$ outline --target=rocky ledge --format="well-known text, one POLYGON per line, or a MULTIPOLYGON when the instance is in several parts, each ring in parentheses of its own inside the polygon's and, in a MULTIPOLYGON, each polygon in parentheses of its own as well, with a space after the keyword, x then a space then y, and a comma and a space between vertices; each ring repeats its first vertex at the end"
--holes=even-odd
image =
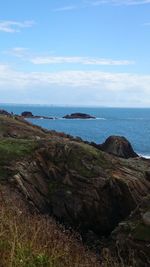
POLYGON ((66 115, 62 118, 69 119, 96 119, 96 117, 94 116, 88 115, 90 114, 80 113, 73 113, 69 115, 66 115))

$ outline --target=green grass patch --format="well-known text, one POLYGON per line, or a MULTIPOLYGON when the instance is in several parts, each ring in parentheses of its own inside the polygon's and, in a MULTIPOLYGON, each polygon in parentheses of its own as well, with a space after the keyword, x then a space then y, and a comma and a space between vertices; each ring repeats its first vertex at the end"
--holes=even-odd
POLYGON ((12 162, 19 159, 20 160, 29 155, 33 155, 32 154, 35 150, 37 148, 37 144, 36 142, 31 140, 13 139, 0 139, 0 181, 6 180, 10 175, 11 177, 11 171, 9 168, 12 162))
POLYGON ((15 254, 13 262, 13 266, 16 267, 20 266, 25 267, 47 267, 54 266, 50 261, 49 257, 44 253, 38 253, 34 254, 33 250, 31 248, 23 247, 22 248, 21 246, 16 248, 15 254))
POLYGON ((33 152, 36 148, 37 147, 37 143, 36 142, 31 140, 13 139, 1 139, 0 142, 0 162, 8 162, 9 164, 9 161, 14 160, 18 158, 22 158, 33 153, 33 152))

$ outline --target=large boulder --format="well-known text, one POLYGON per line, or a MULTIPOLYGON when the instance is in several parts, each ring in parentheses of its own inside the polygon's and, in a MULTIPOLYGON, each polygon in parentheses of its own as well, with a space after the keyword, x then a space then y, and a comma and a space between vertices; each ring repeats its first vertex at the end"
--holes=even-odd
POLYGON ((125 137, 119 136, 111 136, 106 139, 106 140, 101 146, 100 144, 100 149, 101 149, 106 152, 119 157, 124 158, 133 158, 138 156, 134 151, 130 143, 125 137))
POLYGON ((95 116, 92 116, 88 114, 82 113, 73 113, 69 115, 66 115, 62 118, 69 119, 95 119, 95 116))

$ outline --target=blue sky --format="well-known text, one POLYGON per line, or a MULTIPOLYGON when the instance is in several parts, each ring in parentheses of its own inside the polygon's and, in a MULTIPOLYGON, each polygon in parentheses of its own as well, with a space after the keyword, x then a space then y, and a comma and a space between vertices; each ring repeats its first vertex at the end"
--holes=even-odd
POLYGON ((150 107, 150 0, 49 0, 5 0, 0 3, 0 85, 0 103, 17 103, 40 104, 92 106, 142 107, 150 107))

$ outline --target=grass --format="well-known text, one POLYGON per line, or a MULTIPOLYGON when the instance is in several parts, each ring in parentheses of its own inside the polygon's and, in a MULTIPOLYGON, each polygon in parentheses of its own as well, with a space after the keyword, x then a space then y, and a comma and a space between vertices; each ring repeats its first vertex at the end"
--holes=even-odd
POLYGON ((0 261, 1 267, 76 267, 80 266, 101 267, 95 255, 84 248, 84 246, 80 242, 76 240, 75 236, 66 230, 62 227, 58 226, 54 220, 50 218, 38 215, 24 214, 17 210, 13 210, 13 208, 7 207, 3 205, 0 211, 0 261))
POLYGON ((122 258, 120 259, 113 257, 109 249, 104 249, 100 258, 100 253, 96 255, 92 252, 83 244, 80 236, 67 230, 56 222, 53 218, 47 216, 29 213, 27 209, 21 208, 21 204, 19 204, 18 195, 16 204, 13 197, 11 195, 10 199, 4 197, 0 190, 0 207, 1 205, 0 214, 0 267, 128 267, 130 266, 135 267, 135 264, 125 264, 122 258))
POLYGON ((16 139, 0 139, 0 161, 8 161, 13 160, 18 158, 22 158, 26 156, 26 155, 30 155, 35 149, 37 145, 35 141, 30 140, 16 139))
POLYGON ((26 121, 21 119, 21 118, 14 116, 12 117, 0 115, 0 135, 2 136, 9 137, 12 133, 17 134, 18 138, 24 138, 35 137, 33 136, 38 135, 44 138, 45 134, 42 129, 42 128, 31 124, 26 121))
POLYGON ((9 138, 5 139, 1 138, 3 139, 0 139, 0 181, 4 180, 9 177, 11 172, 10 171, 9 167, 14 161, 18 159, 20 160, 27 156, 32 155, 32 154, 35 150, 37 146, 37 145, 36 141, 30 140, 17 139, 13 139, 9 138))

